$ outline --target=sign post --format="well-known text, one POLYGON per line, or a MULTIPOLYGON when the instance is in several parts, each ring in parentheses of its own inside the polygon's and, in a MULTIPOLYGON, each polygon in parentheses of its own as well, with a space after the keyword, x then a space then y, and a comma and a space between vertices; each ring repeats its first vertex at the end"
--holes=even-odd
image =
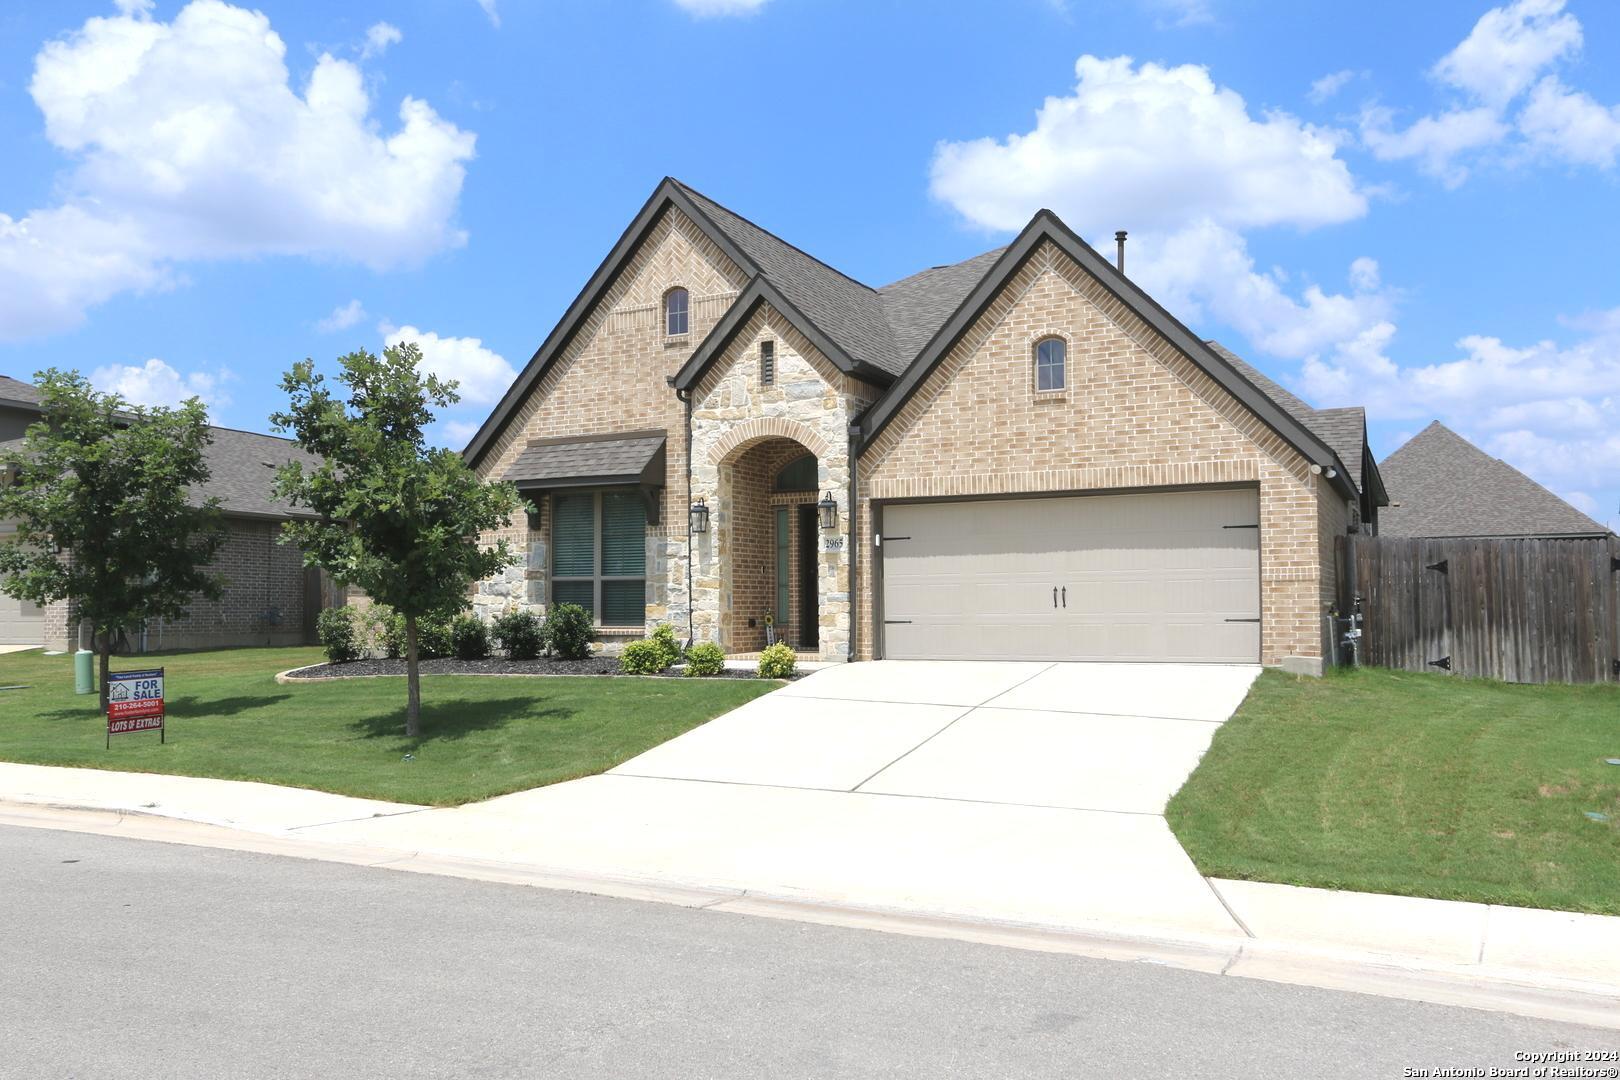
POLYGON ((109 673, 106 746, 110 749, 111 735, 156 730, 160 732, 160 743, 166 743, 164 687, 164 668, 109 673))

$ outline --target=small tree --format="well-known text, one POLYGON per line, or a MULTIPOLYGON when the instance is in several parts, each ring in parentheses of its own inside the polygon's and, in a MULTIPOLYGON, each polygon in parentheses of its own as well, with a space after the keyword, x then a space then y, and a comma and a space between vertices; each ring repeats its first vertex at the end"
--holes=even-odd
POLYGON ((504 540, 485 548, 479 534, 505 526, 522 502, 511 484, 482 482, 453 450, 428 447, 423 431, 434 419, 433 409, 456 403, 455 385, 418 371, 422 353, 414 343, 389 347, 380 358, 362 350, 340 358, 347 399, 336 398, 308 359, 295 365, 281 382, 290 399, 289 410, 271 416, 278 430, 291 431, 300 445, 323 460, 311 470, 292 462, 278 472, 275 489, 283 497, 314 512, 317 520, 286 523, 284 539, 302 546, 306 563, 322 567, 337 581, 358 585, 376 602, 387 604, 405 617, 408 691, 406 735, 420 735, 418 624, 422 617, 460 610, 471 582, 493 575, 516 560, 504 540))
POLYGON ((134 407, 115 394, 98 394, 81 374, 50 369, 35 376, 42 396, 43 418, 27 429, 22 447, 0 454, 0 465, 13 479, 0 487, 0 517, 16 521, 15 543, 0 544, 0 591, 41 605, 67 599, 92 626, 99 655, 101 709, 107 705, 109 659, 115 636, 153 618, 181 618, 195 595, 218 599, 223 580, 207 571, 226 535, 217 499, 194 500, 192 490, 209 478, 204 450, 211 440, 205 409, 195 397, 176 409, 134 407))

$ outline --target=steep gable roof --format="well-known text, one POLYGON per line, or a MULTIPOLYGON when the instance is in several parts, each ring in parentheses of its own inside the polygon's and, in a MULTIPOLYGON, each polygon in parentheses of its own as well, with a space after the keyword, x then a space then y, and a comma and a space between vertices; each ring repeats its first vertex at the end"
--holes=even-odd
POLYGON ((1359 493, 1335 449, 1189 330, 1063 223, 1051 210, 1041 209, 1015 240, 997 256, 907 368, 906 372, 858 421, 861 444, 870 445, 995 298, 1002 287, 1044 243, 1052 243, 1099 282, 1132 311, 1312 463, 1335 467, 1330 482, 1348 496, 1359 493))
POLYGON ((1493 457, 1436 421, 1387 457, 1380 466, 1393 501, 1380 515, 1379 532, 1393 536, 1422 537, 1540 537, 1605 535, 1609 530, 1507 463, 1493 457))
POLYGON ((1328 409, 1315 409, 1217 341, 1209 340, 1205 344, 1241 374, 1335 450, 1358 490, 1367 491, 1367 481, 1373 481, 1375 495, 1384 495, 1381 479, 1376 476, 1377 466, 1372 462, 1367 447, 1365 409, 1359 406, 1328 409), (1373 476, 1366 475, 1368 463, 1372 465, 1373 476))
POLYGON ((699 210, 741 249, 758 270, 791 304, 854 360, 862 361, 897 377, 909 358, 898 349, 878 292, 809 255, 680 182, 673 183, 690 197, 699 210))
POLYGON ((859 436, 867 444, 881 431, 1000 288, 1044 240, 1054 243, 1314 464, 1337 465, 1332 482, 1355 495, 1364 465, 1352 448, 1350 416, 1331 418, 1326 427, 1343 441, 1326 440, 1305 417, 1317 412, 1245 364, 1240 367, 1198 338, 1080 239, 1049 210, 1040 211, 1013 244, 952 265, 935 267, 876 290, 848 276, 675 179, 666 176, 464 450, 465 457, 475 465, 518 406, 579 329, 588 311, 612 284, 639 243, 667 209, 675 205, 714 241, 749 279, 740 296, 671 381, 677 390, 689 390, 764 303, 776 309, 839 369, 887 390, 859 421, 859 436))

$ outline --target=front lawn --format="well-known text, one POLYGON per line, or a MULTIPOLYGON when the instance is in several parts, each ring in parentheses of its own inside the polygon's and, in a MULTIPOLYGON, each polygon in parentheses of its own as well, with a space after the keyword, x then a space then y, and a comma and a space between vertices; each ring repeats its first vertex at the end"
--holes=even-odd
POLYGON ((373 678, 293 685, 276 684, 275 672, 322 661, 319 649, 242 649, 115 659, 113 670, 165 666, 169 741, 161 746, 155 732, 114 736, 109 751, 95 695, 75 696, 71 657, 27 653, 0 655, 0 685, 29 684, 26 690, 0 690, 0 760, 270 782, 393 801, 452 805, 598 773, 777 687, 777 682, 667 678, 430 676, 422 678, 422 738, 404 737, 405 681, 401 678, 373 678))
POLYGON ((1310 680, 1268 671, 1261 676, 1237 715, 1217 732, 1210 751, 1167 809, 1170 825, 1201 871, 1212 876, 1620 915, 1620 768, 1604 761, 1620 755, 1620 686, 1526 686, 1365 668, 1310 680), (1606 821, 1590 820, 1586 812, 1608 815, 1606 821))

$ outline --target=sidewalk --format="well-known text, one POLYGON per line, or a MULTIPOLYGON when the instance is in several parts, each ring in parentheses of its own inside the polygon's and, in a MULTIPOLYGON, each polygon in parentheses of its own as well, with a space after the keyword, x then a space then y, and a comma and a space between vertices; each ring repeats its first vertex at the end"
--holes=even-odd
POLYGON ((1154 905, 1150 886, 1128 894, 1140 899, 1132 911, 1117 906, 1118 882, 1104 889, 1054 851, 1018 843, 1027 806, 1009 809, 979 836, 941 833, 938 801, 925 818, 910 811, 916 800, 874 795, 865 803, 819 801, 817 792, 783 789, 777 810, 745 819, 729 818, 723 785, 684 784, 605 775, 455 808, 425 808, 252 783, 0 763, 0 824, 70 829, 615 895, 717 910, 1159 963, 1212 972, 1479 1007, 1620 1028, 1620 918, 1210 879, 1206 906, 1154 905))

